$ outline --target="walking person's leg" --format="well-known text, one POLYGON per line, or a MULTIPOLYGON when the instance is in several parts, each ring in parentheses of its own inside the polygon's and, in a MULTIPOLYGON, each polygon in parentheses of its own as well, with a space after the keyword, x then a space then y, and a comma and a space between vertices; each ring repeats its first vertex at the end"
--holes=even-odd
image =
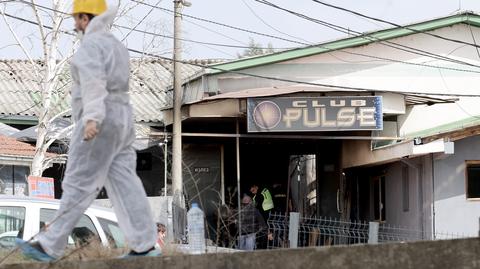
POLYGON ((63 191, 59 209, 56 214, 55 221, 47 226, 46 231, 40 233, 37 237, 42 249, 49 255, 54 258, 61 257, 67 244, 67 240, 73 228, 77 223, 84 212, 90 205, 96 197, 105 182, 108 171, 118 148, 119 134, 106 123, 101 133, 95 139, 88 141, 83 141, 83 127, 80 122, 75 129, 71 142, 68 162, 62 187, 63 191))
POLYGON ((130 249, 138 253, 147 251, 154 247, 156 242, 156 228, 146 194, 140 179, 136 173, 136 153, 131 146, 128 146, 116 156, 110 168, 107 181, 105 185, 108 195, 113 205, 113 207, 118 219, 118 223, 125 236, 128 245, 130 249))

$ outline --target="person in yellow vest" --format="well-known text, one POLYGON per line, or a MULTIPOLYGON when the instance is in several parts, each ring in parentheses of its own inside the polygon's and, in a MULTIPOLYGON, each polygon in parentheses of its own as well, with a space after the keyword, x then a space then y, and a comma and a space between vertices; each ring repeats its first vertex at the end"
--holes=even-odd
MULTIPOLYGON (((252 198, 254 205, 262 215, 267 223, 270 213, 274 208, 274 203, 273 198, 270 192, 266 187, 262 188, 255 184, 253 184, 250 189, 250 191, 253 195, 253 198, 252 198), (259 194, 259 190, 261 190, 260 192, 259 194)), ((266 249, 269 240, 273 240, 273 234, 268 231, 267 235, 262 238, 260 235, 257 241, 257 249, 266 249)))
POLYGON ((260 190, 259 185, 253 184, 250 189, 250 191, 253 195, 253 201, 255 206, 262 214, 265 220, 268 220, 269 215, 272 210, 274 207, 274 203, 273 198, 270 192, 267 188, 262 188, 260 193, 257 192, 260 190))

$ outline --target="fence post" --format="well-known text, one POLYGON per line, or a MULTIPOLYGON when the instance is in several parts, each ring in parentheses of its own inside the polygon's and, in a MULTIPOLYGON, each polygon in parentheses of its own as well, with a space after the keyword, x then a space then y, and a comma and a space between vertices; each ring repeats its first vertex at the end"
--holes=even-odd
POLYGON ((300 222, 299 213, 297 212, 290 212, 289 225, 289 247, 292 248, 297 248, 298 246, 298 242, 299 222, 300 222))
POLYGON ((378 240, 379 224, 378 222, 369 222, 369 235, 368 244, 378 244, 378 240))

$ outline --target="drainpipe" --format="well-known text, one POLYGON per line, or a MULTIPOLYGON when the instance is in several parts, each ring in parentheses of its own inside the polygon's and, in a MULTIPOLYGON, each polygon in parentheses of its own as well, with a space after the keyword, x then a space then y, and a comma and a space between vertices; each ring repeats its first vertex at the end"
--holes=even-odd
POLYGON ((432 226, 433 239, 436 239, 436 223, 435 218, 436 220, 435 213, 435 179, 434 162, 434 158, 433 153, 431 153, 431 157, 432 181, 432 222, 433 228, 432 226))

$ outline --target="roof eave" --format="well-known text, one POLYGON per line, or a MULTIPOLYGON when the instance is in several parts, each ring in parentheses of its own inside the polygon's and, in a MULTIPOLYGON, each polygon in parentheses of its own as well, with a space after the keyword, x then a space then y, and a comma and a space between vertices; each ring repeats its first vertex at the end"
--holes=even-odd
POLYGON ((387 29, 365 34, 361 36, 351 37, 312 46, 308 47, 295 49, 247 59, 243 59, 224 64, 212 65, 215 69, 211 69, 206 72, 209 74, 216 74, 249 68, 286 61, 347 48, 351 48, 366 45, 372 43, 415 34, 420 31, 424 32, 451 26, 460 23, 466 23, 475 26, 480 27, 480 16, 473 13, 463 13, 409 25, 387 29), (370 39, 365 38, 365 36, 370 36, 370 39), (413 31, 405 28, 405 27, 413 29, 413 31))

